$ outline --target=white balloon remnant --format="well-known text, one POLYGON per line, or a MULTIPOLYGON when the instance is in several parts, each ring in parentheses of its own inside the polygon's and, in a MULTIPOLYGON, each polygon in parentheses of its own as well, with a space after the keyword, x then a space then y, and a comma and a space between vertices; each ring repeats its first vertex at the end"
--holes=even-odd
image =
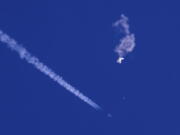
POLYGON ((121 28, 122 30, 122 32, 125 36, 124 37, 120 39, 119 44, 116 46, 115 51, 118 55, 119 57, 117 61, 117 63, 122 63, 122 60, 124 60, 124 58, 128 53, 133 51, 135 46, 135 36, 134 34, 130 32, 129 27, 130 29, 128 22, 128 18, 124 15, 122 13, 120 20, 117 21, 112 25, 117 28, 121 28))

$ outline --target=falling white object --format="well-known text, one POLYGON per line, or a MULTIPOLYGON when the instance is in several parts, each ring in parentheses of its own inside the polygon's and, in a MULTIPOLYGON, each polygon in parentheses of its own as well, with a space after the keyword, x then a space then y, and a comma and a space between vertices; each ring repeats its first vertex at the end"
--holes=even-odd
POLYGON ((51 69, 41 62, 40 62, 38 58, 32 55, 22 46, 17 43, 14 39, 10 38, 7 34, 3 33, 4 32, 0 30, 0 40, 1 42, 6 44, 11 50, 15 51, 19 54, 21 59, 25 59, 29 64, 31 64, 37 69, 49 77, 54 81, 56 82, 67 90, 72 93, 83 101, 88 104, 96 110, 100 109, 102 108, 93 101, 89 98, 83 94, 78 90, 68 83, 60 76, 57 74, 51 69))
POLYGON ((122 63, 122 59, 123 60, 125 59, 123 57, 119 57, 117 61, 117 63, 122 63))
POLYGON ((107 116, 111 118, 113 116, 109 113, 107 116))
POLYGON ((112 25, 117 28, 121 28, 123 29, 122 31, 125 36, 124 37, 120 39, 119 43, 115 49, 115 51, 118 55, 119 57, 117 61, 117 63, 122 63, 122 60, 124 60, 124 58, 128 53, 133 51, 135 46, 135 35, 131 33, 130 32, 129 28, 128 19, 125 15, 122 14, 120 20, 117 21, 112 25))

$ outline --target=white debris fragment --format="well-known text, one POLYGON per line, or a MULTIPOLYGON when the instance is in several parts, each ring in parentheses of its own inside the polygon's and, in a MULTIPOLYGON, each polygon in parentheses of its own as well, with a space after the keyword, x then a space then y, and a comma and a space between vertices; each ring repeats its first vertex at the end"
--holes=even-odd
POLYGON ((125 59, 123 57, 119 57, 117 61, 117 63, 121 64, 122 63, 122 59, 123 60, 125 59))

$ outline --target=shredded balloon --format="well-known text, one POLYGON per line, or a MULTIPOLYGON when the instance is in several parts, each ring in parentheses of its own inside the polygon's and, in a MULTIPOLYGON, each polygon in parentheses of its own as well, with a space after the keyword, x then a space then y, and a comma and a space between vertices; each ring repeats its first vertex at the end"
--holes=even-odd
POLYGON ((135 35, 132 33, 131 33, 129 29, 130 27, 128 23, 128 18, 124 15, 122 14, 119 20, 114 23, 113 26, 114 27, 120 29, 122 29, 122 31, 121 31, 124 35, 119 41, 118 45, 116 46, 115 51, 118 55, 117 63, 122 63, 122 62, 127 54, 133 51, 136 44, 135 43, 135 35))

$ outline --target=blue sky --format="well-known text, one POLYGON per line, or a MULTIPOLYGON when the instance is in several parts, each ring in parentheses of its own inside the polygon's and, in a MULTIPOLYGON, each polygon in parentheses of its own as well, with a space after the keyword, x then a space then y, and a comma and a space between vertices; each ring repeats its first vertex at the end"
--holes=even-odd
POLYGON ((76 1, 70 0, 38 0, 40 1, 33 0, 29 1, 19 0, 14 1, 2 0, 0 6, 0 29, 15 39, 43 62, 59 74, 66 80, 100 105, 104 111, 96 111, 61 87, 27 63, 19 58, 17 54, 9 50, 2 44, 0 44, 0 62, 1 60, 0 73, 0 134, 4 135, 17 134, 21 135, 28 134, 50 134, 54 135, 58 134, 69 135, 140 135, 179 135, 180 133, 179 84, 180 67, 179 60, 179 26, 180 22, 179 15, 179 3, 174 1, 156 1, 154 0, 146 2, 142 1, 118 0, 104 1, 106 0, 80 0, 76 1), (135 50, 126 57, 122 64, 116 64, 117 55, 114 51, 117 41, 117 34, 112 27, 112 23, 118 19, 122 13, 129 17, 130 31, 135 34, 136 40, 136 45, 135 50), (112 118, 107 117, 107 113, 112 113, 112 118))

